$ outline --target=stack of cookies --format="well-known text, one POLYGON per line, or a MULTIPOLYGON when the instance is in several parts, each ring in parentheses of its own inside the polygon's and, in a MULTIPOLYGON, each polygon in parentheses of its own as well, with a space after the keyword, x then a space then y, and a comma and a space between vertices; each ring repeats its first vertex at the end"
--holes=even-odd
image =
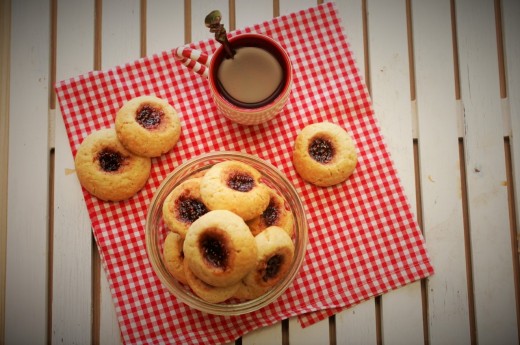
POLYGON ((285 277, 292 264, 295 247, 292 239, 294 232, 294 221, 292 212, 284 199, 279 193, 262 182, 261 173, 253 167, 243 162, 231 160, 218 163, 186 180, 175 187, 164 200, 162 212, 164 223, 169 231, 164 243, 163 252, 165 264, 171 275, 180 282, 188 285, 197 296, 210 303, 220 303, 232 298, 251 300, 260 296, 285 277))

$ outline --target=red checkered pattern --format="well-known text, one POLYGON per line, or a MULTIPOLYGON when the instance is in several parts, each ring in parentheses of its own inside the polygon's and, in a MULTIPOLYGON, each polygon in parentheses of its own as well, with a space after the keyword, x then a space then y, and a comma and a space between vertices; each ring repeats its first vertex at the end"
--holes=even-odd
MULTIPOLYGON (((207 81, 177 61, 175 49, 102 72, 93 72, 58 83, 56 88, 73 154, 86 136, 95 130, 113 126, 116 112, 124 102, 139 95, 154 94, 169 101, 180 113, 183 128, 180 141, 170 153, 152 161, 151 177, 143 190, 129 201, 105 204, 85 192, 85 197, 104 268, 107 273, 125 343, 197 343, 204 344, 228 342, 255 328, 272 324, 288 317, 299 315, 302 326, 307 326, 335 312, 433 273, 422 236, 403 191, 374 115, 369 96, 355 64, 339 21, 335 5, 328 3, 301 12, 283 16, 236 32, 259 32, 272 37, 286 48, 294 67, 294 84, 289 103, 280 115, 266 124, 250 127, 240 126, 219 115, 211 99, 207 81), (153 272, 145 250, 144 228, 148 204, 162 179, 182 162, 200 154, 218 150, 235 150, 257 155, 280 169, 294 185, 305 203, 308 218, 310 243, 302 270, 292 286, 274 303, 259 311, 236 317, 213 316, 194 310, 175 299, 161 284, 153 272), (294 138, 306 124, 329 120, 343 126, 352 136, 357 146, 359 162, 354 174, 347 182, 331 188, 319 188, 305 182, 297 175, 291 161, 294 138)), ((191 47, 210 53, 217 47, 213 39, 192 44, 191 47)))

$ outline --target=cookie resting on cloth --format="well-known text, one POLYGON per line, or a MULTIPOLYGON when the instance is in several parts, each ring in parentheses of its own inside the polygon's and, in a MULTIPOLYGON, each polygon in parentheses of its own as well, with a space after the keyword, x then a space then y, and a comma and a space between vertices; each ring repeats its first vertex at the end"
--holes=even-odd
POLYGON ((357 164, 357 156, 355 144, 349 134, 340 126, 336 124, 328 122, 322 122, 306 126, 298 135, 295 141, 293 156, 293 160, 294 166, 299 175, 305 180, 317 186, 324 187, 335 185, 348 179, 353 172, 357 164))
POLYGON ((83 140, 75 156, 75 168, 80 183, 89 193, 102 200, 107 201, 119 201, 129 199, 142 189, 146 183, 150 174, 151 166, 151 162, 150 158, 138 156, 128 151, 118 140, 114 129, 102 129, 92 133, 83 140))
POLYGON ((177 113, 171 105, 165 100, 152 96, 141 96, 132 99, 125 103, 118 111, 116 115, 115 124, 117 135, 122 144, 130 151, 137 155, 147 157, 157 157, 171 150, 175 145, 179 139, 181 132, 181 124, 177 113))

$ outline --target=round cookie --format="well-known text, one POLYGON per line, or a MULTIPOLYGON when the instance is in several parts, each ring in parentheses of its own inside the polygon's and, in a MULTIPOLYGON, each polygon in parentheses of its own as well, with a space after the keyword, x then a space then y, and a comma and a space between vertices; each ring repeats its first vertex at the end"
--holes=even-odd
POLYGON ((173 232, 169 232, 164 242, 163 253, 166 268, 175 279, 182 283, 187 284, 187 281, 184 269, 183 238, 178 234, 173 232))
POLYGON ((238 215, 247 221, 260 215, 267 208, 269 201, 269 194, 268 187, 264 184, 260 182, 261 175, 259 171, 247 164, 237 161, 224 161, 216 164, 209 169, 202 179, 200 189, 201 197, 210 210, 228 210, 238 215))
POLYGON ((185 260, 194 274, 206 283, 218 287, 230 286, 239 282, 256 264, 257 249, 254 237, 245 223, 238 215, 226 210, 215 210, 207 213, 195 221, 190 227, 185 239, 183 247, 185 260))
POLYGON ((157 157, 171 150, 177 142, 180 136, 181 130, 181 126, 179 118, 176 112, 168 102, 154 96, 141 96, 132 99, 124 104, 117 113, 115 121, 115 126, 118 138, 127 149, 137 155, 148 157, 157 157))
POLYGON ((188 284, 194 293, 199 297, 207 302, 212 303, 218 303, 223 302, 230 298, 234 296, 239 287, 239 283, 224 287, 217 287, 210 285, 206 283, 200 279, 194 274, 186 263, 184 265, 184 270, 188 284))
POLYGON ((127 199, 133 196, 145 185, 150 174, 151 166, 151 162, 150 158, 138 156, 128 151, 118 140, 114 129, 102 129, 91 134, 83 140, 75 156, 75 168, 80 183, 87 191, 101 200, 110 201, 119 201, 127 199))
POLYGON ((292 237, 294 233, 294 220, 292 212, 288 207, 284 198, 273 189, 269 188, 269 193, 270 199, 267 207, 260 216, 246 222, 254 236, 258 235, 263 230, 271 226, 277 226, 282 228, 287 232, 290 237, 292 237))
POLYGON ((338 125, 326 122, 307 125, 298 135, 295 141, 293 156, 293 162, 296 170, 303 179, 315 185, 324 187, 334 185, 345 181, 353 172, 357 164, 357 155, 354 143, 352 139, 344 129, 338 125))
POLYGON ((279 227, 271 226, 263 231, 255 237, 258 252, 257 263, 256 267, 243 279, 238 290, 234 296, 241 299, 253 299, 262 295, 270 288, 283 279, 289 270, 294 256, 294 245, 291 239, 285 230, 279 227))
POLYGON ((179 234, 184 238, 189 228, 193 222, 201 216, 209 211, 205 204, 204 204, 200 195, 200 178, 191 178, 181 183, 170 192, 163 203, 163 219, 167 227, 171 230, 179 234))

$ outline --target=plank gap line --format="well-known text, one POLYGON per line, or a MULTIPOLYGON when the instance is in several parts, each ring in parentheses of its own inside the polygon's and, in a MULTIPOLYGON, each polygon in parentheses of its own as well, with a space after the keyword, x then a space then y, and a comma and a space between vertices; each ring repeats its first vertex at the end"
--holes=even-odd
POLYGON ((367 4, 366 0, 362 0, 362 21, 363 43, 364 56, 365 82, 369 94, 371 94, 371 84, 370 77, 371 79, 370 70, 369 48, 368 37, 368 17, 367 4))
POLYGON ((282 319, 282 345, 289 345, 289 321, 288 319, 284 319, 283 321, 282 319))
MULTIPOLYGON (((520 256, 518 239, 519 231, 517 221, 516 207, 515 182, 513 169, 512 158, 512 152, 510 138, 508 137, 504 137, 504 149, 506 157, 506 177, 507 179, 506 184, 508 195, 508 200, 510 224, 511 240, 513 258, 512 256, 513 264, 513 269, 515 294, 517 325, 517 329, 520 330, 520 256)), ((518 332, 518 342, 520 345, 520 332, 518 332)))
POLYGON ((52 344, 53 316, 53 281, 54 273, 53 269, 54 259, 54 201, 55 187, 54 183, 55 171, 55 143, 54 139, 55 135, 55 119, 50 117, 55 115, 56 101, 56 96, 54 86, 56 82, 57 64, 57 33, 58 7, 57 0, 50 1, 50 22, 51 24, 49 45, 50 55, 49 78, 49 125, 48 129, 49 135, 49 160, 48 164, 49 168, 48 193, 48 235, 47 244, 48 248, 47 261, 47 270, 48 274, 47 287, 47 309, 46 340, 47 344, 52 344))
POLYGON ((463 218, 464 238, 466 262, 467 285, 468 297, 468 311, 470 334, 471 343, 476 345, 477 341, 476 323, 475 312, 475 305, 472 263, 471 238, 469 216, 469 208, 467 184, 467 177, 465 153, 465 147, 463 138, 459 138, 459 155, 461 184, 461 193, 463 218))
POLYGON ((329 341, 330 345, 335 345, 337 344, 336 335, 336 320, 335 315, 333 315, 329 317, 329 341))
MULTIPOLYGON (((421 164, 420 154, 419 147, 419 141, 416 137, 413 140, 413 153, 414 163, 415 179, 416 201, 416 206, 417 222, 424 236, 424 225, 422 195, 422 187, 420 178, 421 164)), ((428 306, 428 281, 426 278, 420 280, 423 323, 424 344, 429 344, 429 329, 428 306)))
POLYGON ((414 53, 413 34, 412 11, 412 7, 411 0, 406 0, 406 12, 407 28, 408 50, 409 66, 410 88, 410 95, 412 101, 416 100, 416 83, 415 70, 414 53))
POLYGON ((54 88, 56 82, 57 54, 56 55, 57 49, 57 0, 52 0, 50 4, 51 8, 50 12, 51 16, 50 44, 50 55, 51 53, 50 61, 49 84, 50 95, 49 96, 49 106, 52 111, 56 108, 56 96, 54 88))
POLYGON ((94 9, 95 12, 94 15, 94 60, 93 64, 94 70, 100 70, 102 65, 102 0, 95 0, 94 9))
MULTIPOLYGON (((0 103, 0 161, 4 162, 8 162, 9 156, 9 108, 10 90, 9 86, 10 76, 10 63, 11 11, 11 6, 10 1, 0 1, 0 103)), ((2 164, 0 167, 0 343, 4 344, 5 338, 5 301, 6 279, 6 257, 7 235, 7 207, 8 197, 7 193, 8 187, 8 164, 2 164)))
POLYGON ((228 4, 229 10, 229 31, 234 31, 236 28, 236 15, 235 0, 229 0, 228 4))
POLYGON ((184 0, 184 43, 187 44, 191 42, 191 0, 184 0))
POLYGON ((147 42, 147 38, 146 40, 147 34, 147 0, 141 0, 140 3, 140 57, 145 57, 147 54, 147 47, 146 49, 147 42))
POLYGON ((505 61, 503 37, 502 8, 501 0, 494 0, 495 19, 496 31, 497 48, 498 64, 499 76, 500 98, 507 98, 507 92, 505 70, 505 61))
POLYGON ((453 53, 454 69, 455 93, 456 100, 460 100, 461 98, 460 77, 459 64, 458 47, 457 32, 456 11, 455 0, 450 0, 450 11, 451 15, 452 35, 453 53))
POLYGON ((92 232, 92 253, 91 257, 92 267, 92 310, 91 341, 93 345, 97 345, 100 344, 101 314, 101 278, 100 255, 98 251, 97 246, 94 236, 92 232))
POLYGON ((48 207, 48 227, 49 231, 48 240, 48 246, 47 269, 48 273, 47 290, 47 321, 46 338, 47 344, 52 344, 53 312, 53 280, 54 246, 54 192, 55 184, 54 186, 55 168, 55 149, 51 148, 49 155, 49 192, 48 196, 49 200, 48 207))

